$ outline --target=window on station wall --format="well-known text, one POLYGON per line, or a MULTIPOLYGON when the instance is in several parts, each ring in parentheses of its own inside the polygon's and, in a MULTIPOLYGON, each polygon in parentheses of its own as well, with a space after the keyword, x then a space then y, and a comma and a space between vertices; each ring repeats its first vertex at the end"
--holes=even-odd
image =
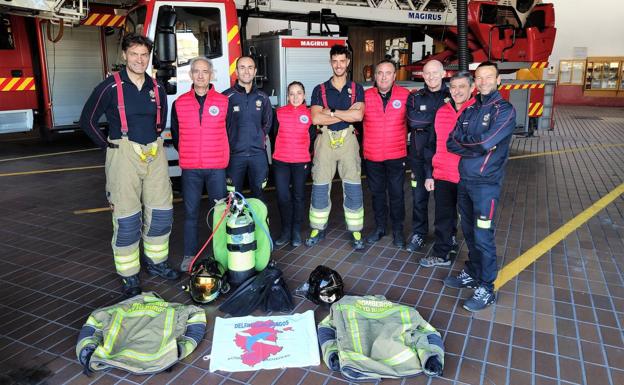
POLYGON ((0 50, 4 50, 15 49, 15 44, 12 31, 11 26, 10 20, 8 15, 0 14, 0 50))
POLYGON ((560 60, 559 65, 558 84, 581 85, 583 84, 584 80, 585 60, 560 60))

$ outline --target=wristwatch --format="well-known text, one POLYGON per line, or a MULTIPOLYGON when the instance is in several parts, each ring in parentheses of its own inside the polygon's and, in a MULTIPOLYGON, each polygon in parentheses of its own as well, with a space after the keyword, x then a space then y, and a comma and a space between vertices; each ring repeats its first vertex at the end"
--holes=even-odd
POLYGON ((332 108, 331 110, 330 108, 330 115, 331 117, 335 117, 335 112, 336 110, 332 108))

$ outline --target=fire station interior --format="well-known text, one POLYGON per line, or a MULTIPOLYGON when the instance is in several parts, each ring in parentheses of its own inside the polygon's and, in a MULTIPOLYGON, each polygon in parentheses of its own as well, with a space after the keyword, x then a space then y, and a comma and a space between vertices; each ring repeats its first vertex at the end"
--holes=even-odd
MULTIPOLYGON (((457 28, 446 24, 350 19, 337 11, 343 7, 371 7, 371 1, 301 2, 300 8, 319 6, 317 13, 294 13, 285 1, 261 4, 226 0, 211 8, 198 8, 198 2, 162 6, 159 11, 119 1, 92 6, 83 17, 60 23, 46 17, 49 12, 15 0, 18 7, 0 4, 0 342, 0 384, 177 384, 332 385, 352 383, 336 371, 329 370, 322 357, 318 365, 277 369, 209 370, 211 360, 222 352, 213 345, 216 318, 231 318, 219 309, 227 294, 201 306, 206 314, 206 332, 195 351, 166 370, 142 376, 117 368, 85 374, 75 352, 79 333, 92 312, 123 300, 111 250, 111 211, 105 195, 104 150, 98 150, 76 124, 81 108, 94 87, 113 71, 122 69, 120 38, 125 31, 156 35, 156 51, 149 72, 165 84, 170 100, 191 88, 186 74, 191 59, 199 54, 213 60, 217 72, 212 84, 221 92, 235 81, 229 72, 230 39, 240 33, 243 53, 254 53, 258 64, 257 85, 267 91, 275 105, 284 105, 286 83, 300 79, 306 86, 308 104, 313 86, 330 77, 328 50, 287 51, 280 41, 291 38, 342 39, 352 52, 350 78, 371 88, 375 63, 387 58, 397 65, 397 81, 415 91, 423 86, 422 67, 431 58, 440 58, 449 74, 462 66, 457 57, 457 28), (226 28, 227 3, 236 3, 239 24, 226 28), (110 14, 111 6, 126 10, 110 14)), ((367 384, 456 385, 617 385, 624 384, 624 83, 624 45, 615 43, 624 30, 616 14, 593 18, 565 0, 536 1, 554 5, 556 35, 548 35, 549 15, 512 17, 480 11, 498 30, 480 35, 475 30, 468 40, 470 64, 497 53, 477 44, 499 38, 518 47, 538 30, 553 43, 543 59, 523 63, 512 46, 502 49, 500 93, 516 108, 517 116, 498 207, 494 218, 497 259, 496 302, 482 311, 470 312, 461 307, 470 290, 445 287, 443 279, 461 272, 468 257, 468 247, 459 228, 459 252, 450 266, 421 267, 419 261, 433 252, 434 197, 428 199, 429 230, 424 248, 413 253, 393 245, 390 226, 385 237, 361 250, 352 250, 341 207, 344 194, 337 174, 331 188, 332 209, 325 239, 313 247, 275 246, 270 254, 291 292, 305 283, 316 266, 324 265, 341 274, 347 296, 381 295, 393 303, 413 307, 443 338, 444 364, 441 376, 419 375, 361 382, 367 384)), ((183 258, 184 208, 176 153, 168 147, 174 218, 169 244, 170 265, 177 267, 183 258)), ((189 284, 188 273, 173 282, 149 275, 143 267, 140 276, 143 292, 153 291, 166 301, 190 305, 195 302, 182 287, 189 284)), ((445 14, 460 1, 394 1, 397 12, 420 6, 411 16, 445 14)), ((270 234, 276 240, 281 224, 272 174, 264 193, 270 234)), ((330 306, 294 296, 291 315, 312 311, 316 325, 330 313, 330 306)), ((364 237, 375 229, 370 190, 363 168, 364 237)), ((410 236, 412 204, 408 166, 404 187, 406 215, 404 237, 410 236)), ((205 196, 201 204, 199 239, 202 245, 212 233, 205 219, 209 204, 205 196)), ((303 237, 309 235, 308 214, 312 180, 307 179, 303 237)), ((597 9, 621 9, 618 0, 593 0, 597 9)), ((387 2, 373 2, 376 8, 368 11, 381 19, 387 2)), ((256 310, 251 315, 260 318, 285 314, 256 310)))

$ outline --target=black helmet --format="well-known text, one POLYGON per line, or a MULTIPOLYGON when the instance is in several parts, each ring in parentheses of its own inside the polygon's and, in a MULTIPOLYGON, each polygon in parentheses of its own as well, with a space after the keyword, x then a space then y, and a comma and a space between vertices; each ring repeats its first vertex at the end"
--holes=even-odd
POLYGON ((189 283, 191 296, 194 301, 203 304, 208 303, 216 299, 219 293, 225 293, 229 291, 229 285, 224 277, 225 270, 221 264, 213 259, 204 259, 195 264, 191 276, 189 283))
POLYGON ((319 265, 311 273, 308 279, 308 282, 303 285, 297 290, 297 294, 302 294, 308 299, 317 304, 325 303, 328 304, 332 304, 340 299, 344 296, 344 285, 340 274, 333 270, 323 265, 319 265))

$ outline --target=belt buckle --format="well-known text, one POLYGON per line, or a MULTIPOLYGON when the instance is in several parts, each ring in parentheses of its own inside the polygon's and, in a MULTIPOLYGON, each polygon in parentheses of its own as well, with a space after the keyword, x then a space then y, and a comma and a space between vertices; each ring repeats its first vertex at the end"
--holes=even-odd
POLYGON ((330 146, 332 149, 336 149, 342 147, 344 143, 344 137, 341 135, 338 139, 334 139, 333 131, 331 131, 329 132, 330 142, 330 146))

